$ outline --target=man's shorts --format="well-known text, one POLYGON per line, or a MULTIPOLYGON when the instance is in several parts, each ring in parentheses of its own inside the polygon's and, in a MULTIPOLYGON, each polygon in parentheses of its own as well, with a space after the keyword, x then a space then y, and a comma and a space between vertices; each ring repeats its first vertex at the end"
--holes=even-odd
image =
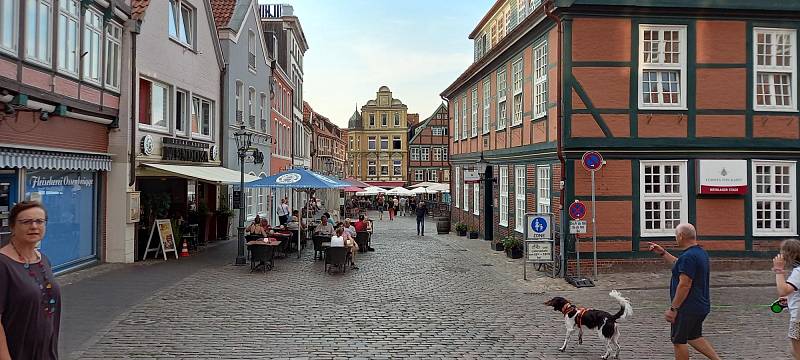
POLYGON ((800 321, 790 321, 789 325, 788 336, 791 339, 796 340, 800 340, 800 321))
POLYGON ((702 326, 707 314, 689 314, 681 312, 678 312, 674 322, 671 327, 671 340, 673 344, 685 344, 690 340, 694 340, 702 337, 702 326))

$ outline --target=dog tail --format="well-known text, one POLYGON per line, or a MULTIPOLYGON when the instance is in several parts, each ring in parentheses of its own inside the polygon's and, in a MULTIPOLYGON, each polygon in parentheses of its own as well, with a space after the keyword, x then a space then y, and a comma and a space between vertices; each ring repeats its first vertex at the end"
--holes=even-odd
POLYGON ((633 309, 628 298, 623 297, 617 290, 612 290, 609 294, 611 297, 618 301, 621 307, 619 311, 611 317, 613 320, 622 319, 624 320, 628 318, 633 315, 633 309))

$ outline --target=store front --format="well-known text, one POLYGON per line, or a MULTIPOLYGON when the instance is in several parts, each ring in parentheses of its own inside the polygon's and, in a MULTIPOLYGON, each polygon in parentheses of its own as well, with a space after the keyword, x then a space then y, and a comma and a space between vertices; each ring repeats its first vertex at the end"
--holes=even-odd
POLYGON ((110 169, 111 162, 109 156, 102 154, 80 154, 6 148, 0 148, 0 238, 4 244, 10 237, 8 214, 12 206, 22 200, 40 201, 47 211, 48 219, 46 235, 40 245, 41 250, 47 255, 55 271, 59 272, 99 260, 100 249, 100 191, 104 172, 110 169))

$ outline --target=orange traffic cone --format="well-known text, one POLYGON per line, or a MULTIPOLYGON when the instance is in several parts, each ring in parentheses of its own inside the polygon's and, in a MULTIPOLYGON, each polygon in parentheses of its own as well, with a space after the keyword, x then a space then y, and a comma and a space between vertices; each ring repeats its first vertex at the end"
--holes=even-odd
POLYGON ((183 241, 182 252, 181 250, 180 257, 190 257, 188 248, 187 243, 186 241, 183 241))

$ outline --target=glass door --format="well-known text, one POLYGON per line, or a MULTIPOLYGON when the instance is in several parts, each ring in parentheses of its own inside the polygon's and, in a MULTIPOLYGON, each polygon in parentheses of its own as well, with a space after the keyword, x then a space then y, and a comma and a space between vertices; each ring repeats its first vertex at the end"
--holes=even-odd
POLYGON ((15 173, 0 173, 0 244, 5 244, 10 239, 9 214, 11 207, 16 204, 18 195, 17 176, 15 173))

